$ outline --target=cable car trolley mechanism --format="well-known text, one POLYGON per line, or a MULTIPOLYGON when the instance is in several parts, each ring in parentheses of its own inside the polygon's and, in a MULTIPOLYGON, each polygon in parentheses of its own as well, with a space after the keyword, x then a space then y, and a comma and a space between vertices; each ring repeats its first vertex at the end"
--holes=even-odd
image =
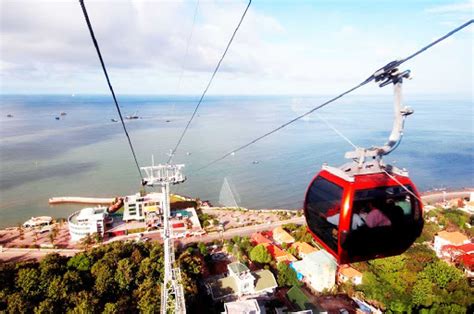
POLYGON ((382 157, 388 154, 398 146, 402 138, 405 118, 414 112, 409 107, 402 107, 402 83, 404 78, 409 78, 410 71, 399 72, 397 68, 399 61, 394 61, 374 73, 372 77, 382 87, 394 83, 394 100, 395 118, 391 134, 387 143, 380 147, 358 148, 354 151, 346 153, 345 157, 352 160, 338 168, 324 165, 321 170, 314 178, 307 189, 304 204, 304 211, 308 227, 315 240, 334 256, 339 264, 343 264, 397 255, 407 250, 421 233, 423 226, 422 205, 417 189, 410 179, 407 171, 384 163, 382 157))

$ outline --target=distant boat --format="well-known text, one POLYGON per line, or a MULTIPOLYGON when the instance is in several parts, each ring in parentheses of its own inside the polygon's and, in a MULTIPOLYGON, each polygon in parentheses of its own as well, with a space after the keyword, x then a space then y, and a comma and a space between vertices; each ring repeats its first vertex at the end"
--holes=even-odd
POLYGON ((187 152, 186 155, 189 155, 187 156, 191 155, 191 152, 187 152))
POLYGON ((118 122, 118 120, 113 118, 112 117, 111 122, 118 122))
POLYGON ((65 116, 68 114, 65 112, 61 112, 60 114, 61 116, 65 116))
POLYGON ((259 164, 259 161, 256 160, 251 163, 255 164, 259 164))
POLYGON ((167 123, 171 122, 171 120, 166 120, 167 123))
POLYGON ((7 116, 8 118, 12 118, 14 116, 12 114, 8 114, 7 116))
POLYGON ((60 117, 58 116, 55 117, 56 120, 60 120, 60 117))
POLYGON ((131 120, 138 119, 140 118, 137 113, 139 112, 137 110, 133 115, 129 115, 125 117, 126 119, 131 120))

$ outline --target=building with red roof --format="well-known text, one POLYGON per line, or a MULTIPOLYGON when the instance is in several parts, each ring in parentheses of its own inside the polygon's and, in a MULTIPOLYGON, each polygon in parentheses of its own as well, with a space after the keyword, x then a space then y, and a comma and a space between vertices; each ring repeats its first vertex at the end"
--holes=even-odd
POLYGON ((271 244, 272 242, 272 241, 261 233, 259 232, 255 233, 254 232, 251 236, 251 240, 252 244, 256 245, 263 244, 271 244))
POLYGON ((277 262, 281 262, 290 263, 297 260, 298 259, 291 254, 281 249, 277 246, 272 244, 264 244, 267 250, 270 254, 277 262))
POLYGON ((467 277, 474 277, 474 254, 465 254, 456 258, 455 262, 460 265, 464 268, 464 271, 467 277))
POLYGON ((474 254, 474 243, 467 243, 469 244, 457 245, 445 245, 441 248, 441 252, 440 257, 448 259, 452 262, 460 256, 465 255, 470 255, 474 254))

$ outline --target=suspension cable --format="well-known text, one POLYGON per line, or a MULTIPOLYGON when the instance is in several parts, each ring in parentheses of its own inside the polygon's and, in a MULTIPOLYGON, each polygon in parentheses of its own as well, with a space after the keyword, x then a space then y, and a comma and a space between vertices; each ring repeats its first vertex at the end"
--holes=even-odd
POLYGON ((126 128, 122 114, 115 94, 108 75, 105 64, 103 59, 95 36, 93 30, 86 8, 83 0, 79 0, 90 34, 98 55, 103 71, 107 81, 107 83, 111 93, 119 116, 132 153, 139 175, 142 182, 144 178, 143 178, 135 152, 131 139, 126 128))
POLYGON ((242 23, 249 8, 251 4, 252 0, 249 0, 248 4, 240 19, 240 20, 231 37, 227 45, 225 50, 222 55, 210 79, 199 100, 194 110, 194 111, 186 125, 176 145, 170 154, 168 161, 169 164, 172 159, 183 139, 202 102, 202 101, 206 94, 216 74, 219 69, 222 62, 236 34, 242 23))
POLYGON ((375 72, 364 81, 348 90, 315 107, 307 112, 298 116, 274 129, 237 148, 210 162, 202 167, 198 168, 195 172, 198 172, 240 151, 265 138, 275 133, 293 123, 307 116, 331 103, 356 90, 374 80, 378 81, 379 77, 378 75, 382 69, 385 73, 394 69, 400 65, 432 47, 473 23, 473 19, 469 20, 469 21, 454 29, 445 35, 432 42, 406 58, 391 62, 375 72))
POLYGON ((181 65, 181 69, 180 74, 178 80, 178 84, 177 91, 179 92, 181 85, 182 78, 184 73, 184 63, 188 55, 190 43, 193 37, 194 29, 197 15, 199 6, 199 0, 197 0, 194 12, 192 25, 190 34, 187 40, 185 53, 183 57, 183 61, 181 65))

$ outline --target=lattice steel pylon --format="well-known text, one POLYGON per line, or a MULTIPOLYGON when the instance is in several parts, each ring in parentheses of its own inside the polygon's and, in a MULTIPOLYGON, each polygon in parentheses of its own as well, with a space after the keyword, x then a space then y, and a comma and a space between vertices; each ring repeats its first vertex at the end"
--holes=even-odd
POLYGON ((174 244, 172 227, 169 221, 170 213, 170 184, 178 184, 184 182, 185 178, 181 171, 184 165, 160 164, 155 166, 152 158, 152 166, 148 167, 140 167, 146 174, 143 184, 149 186, 160 186, 163 197, 162 207, 163 217, 163 232, 164 254, 164 280, 161 289, 161 314, 175 313, 180 314, 186 314, 184 292, 181 282, 181 273, 179 268, 175 266, 174 244))

